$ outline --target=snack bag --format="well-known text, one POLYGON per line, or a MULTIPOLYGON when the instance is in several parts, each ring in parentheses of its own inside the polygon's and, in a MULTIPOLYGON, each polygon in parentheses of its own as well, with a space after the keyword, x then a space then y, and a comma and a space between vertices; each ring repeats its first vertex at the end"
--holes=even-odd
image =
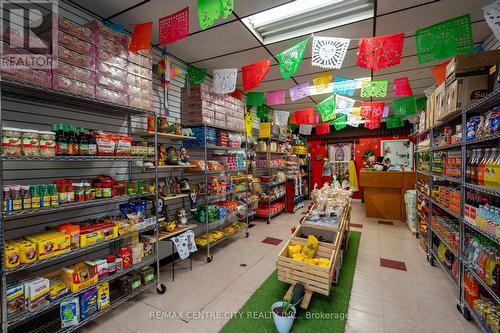
POLYGON ((291 259, 296 254, 298 254, 302 252, 302 246, 300 244, 296 244, 298 245, 288 246, 288 255, 291 259))
POLYGON ((306 243, 301 253, 305 256, 304 257, 312 259, 315 255, 318 247, 319 242, 317 238, 313 235, 309 235, 307 239, 306 243))
POLYGON ((60 310, 61 324, 62 328, 78 325, 79 321, 79 302, 77 298, 74 298, 67 301, 62 302, 60 305, 60 310))
POLYGON ((297 253, 299 254, 294 254, 292 257, 293 260, 304 261, 304 257, 302 253, 297 253))
POLYGON ((100 311, 110 306, 110 300, 109 285, 108 281, 97 286, 97 290, 98 294, 97 293, 98 299, 98 310, 100 311))

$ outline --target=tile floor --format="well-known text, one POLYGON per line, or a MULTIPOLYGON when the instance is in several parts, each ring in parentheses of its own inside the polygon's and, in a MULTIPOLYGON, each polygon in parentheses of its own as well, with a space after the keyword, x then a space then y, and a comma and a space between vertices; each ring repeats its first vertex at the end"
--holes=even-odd
MULTIPOLYGON (((250 296, 274 270, 276 257, 290 233, 290 228, 296 225, 301 216, 300 211, 294 215, 281 214, 268 225, 261 221, 255 222, 256 226, 250 229, 250 238, 235 237, 213 248, 214 262, 206 264, 206 255, 200 254, 195 255, 193 271, 185 270, 177 271, 175 282, 171 282, 171 274, 168 270, 162 273, 163 280, 167 285, 167 293, 158 296, 153 288, 84 328, 84 332, 142 332, 218 332, 229 319, 230 313, 239 310, 250 296), (285 240, 276 246, 261 243, 267 236, 285 240), (207 319, 198 318, 204 316, 213 316, 207 319)), ((472 323, 466 322, 456 308, 452 288, 439 268, 429 266, 417 241, 404 223, 395 220, 393 225, 379 224, 377 219, 366 219, 363 205, 358 201, 353 203, 352 221, 352 229, 362 233, 349 310, 349 317, 346 332, 354 333, 371 332, 439 332, 470 333, 479 331, 472 323), (405 262, 407 271, 381 267, 380 258, 405 262)))

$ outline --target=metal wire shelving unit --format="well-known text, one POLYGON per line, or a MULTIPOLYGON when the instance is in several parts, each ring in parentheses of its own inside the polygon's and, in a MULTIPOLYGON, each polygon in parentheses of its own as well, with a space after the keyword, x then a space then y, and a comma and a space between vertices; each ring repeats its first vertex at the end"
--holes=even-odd
POLYGON ((244 174, 247 180, 247 192, 249 188, 248 179, 248 165, 244 168, 240 169, 216 170, 208 170, 208 162, 213 155, 220 151, 224 152, 224 154, 235 154, 239 152, 248 150, 248 141, 244 131, 231 128, 225 126, 201 124, 190 124, 184 125, 191 128, 198 127, 202 127, 205 134, 208 128, 245 135, 245 144, 239 148, 219 146, 207 143, 207 136, 204 134, 204 139, 203 146, 195 147, 188 147, 187 149, 200 151, 205 164, 205 170, 200 172, 193 172, 189 175, 195 175, 202 176, 204 183, 204 194, 199 198, 201 203, 206 205, 205 210, 206 222, 200 222, 200 225, 205 224, 205 233, 208 240, 210 232, 214 230, 219 229, 236 220, 244 220, 245 224, 245 228, 240 229, 235 232, 213 242, 205 244, 207 246, 197 246, 201 249, 206 249, 207 253, 207 263, 213 262, 213 256, 211 253, 211 248, 236 235, 245 230, 245 237, 249 237, 249 218, 251 214, 245 214, 243 218, 238 217, 236 213, 229 214, 223 218, 210 222, 208 218, 208 205, 211 203, 231 198, 236 192, 228 192, 209 195, 209 176, 214 175, 223 174, 227 176, 231 174, 244 174))
MULTIPOLYGON (((271 167, 271 158, 273 155, 282 158, 286 158, 288 155, 288 153, 282 152, 274 152, 270 151, 271 142, 285 143, 287 141, 276 137, 274 137, 272 133, 269 138, 262 138, 266 143, 266 151, 257 151, 257 155, 265 155, 267 163, 267 167, 262 168, 258 168, 256 170, 265 171, 270 180, 272 179, 275 171, 285 171, 285 167, 271 167)), ((286 210, 286 204, 287 198, 285 189, 285 195, 278 197, 268 201, 263 201, 261 200, 259 204, 268 205, 268 211, 266 215, 258 214, 254 216, 265 219, 267 224, 270 224, 271 220, 286 210), (270 207, 272 203, 283 200, 286 202, 281 209, 275 212, 271 213, 270 207)), ((266 183, 260 182, 263 190, 267 191, 268 196, 271 192, 271 188, 282 185, 286 185, 286 180, 281 182, 272 182, 266 183)))
MULTIPOLYGON (((500 104, 500 88, 467 107, 461 112, 449 117, 430 128, 417 134, 417 143, 421 135, 430 135, 430 167, 428 172, 417 172, 417 178, 426 177, 429 181, 429 213, 426 217, 430 235, 428 241, 427 260, 433 265, 437 261, 437 257, 432 247, 432 239, 434 235, 449 248, 459 262, 458 280, 456 281, 452 278, 449 271, 438 261, 439 265, 444 271, 456 292, 457 308, 467 320, 473 319, 483 333, 488 331, 484 323, 472 309, 471 305, 466 302, 464 280, 465 274, 471 275, 496 305, 500 305, 500 296, 478 275, 465 256, 465 242, 467 235, 476 234, 485 237, 496 249, 500 249, 500 239, 477 226, 471 221, 464 217, 466 193, 471 191, 498 198, 500 194, 500 188, 496 188, 468 183, 466 179, 467 167, 467 151, 474 145, 483 145, 491 143, 498 144, 500 133, 481 137, 467 141, 465 133, 463 133, 461 142, 439 147, 435 146, 435 136, 443 126, 455 123, 461 125, 465 130, 468 118, 472 115, 483 113, 492 107, 500 104), (451 248, 432 227, 431 221, 433 210, 436 206, 443 211, 455 221, 459 227, 459 252, 451 248), (461 154, 460 178, 451 177, 432 173, 433 165, 432 155, 441 151, 453 149, 460 150, 461 154), (453 187, 458 188, 460 192, 460 213, 453 212, 432 198, 432 190, 436 181, 446 181, 453 187)), ((415 150, 415 160, 417 163, 419 156, 419 151, 415 150)))
MULTIPOLYGON (((150 223, 136 231, 140 233, 152 232, 157 241, 150 257, 143 257, 141 262, 99 281, 99 283, 112 281, 119 277, 136 269, 151 265, 155 266, 156 270, 154 282, 133 291, 116 299, 112 298, 110 308, 94 314, 73 327, 61 328, 58 305, 65 299, 77 296, 89 288, 68 295, 56 301, 50 302, 32 311, 26 310, 21 313, 8 314, 6 295, 7 278, 13 275, 47 269, 49 264, 54 269, 68 265, 67 261, 76 259, 107 247, 111 248, 132 235, 128 234, 102 241, 90 246, 77 248, 53 257, 8 269, 5 264, 5 251, 6 229, 8 225, 29 217, 47 215, 49 222, 39 222, 39 226, 49 223, 53 224, 61 212, 84 209, 123 202, 147 196, 152 197, 158 202, 158 168, 155 166, 154 192, 128 196, 124 195, 108 198, 50 207, 7 212, 3 211, 3 192, 0 192, 0 255, 1 285, 0 289, 2 332, 31 332, 41 329, 48 332, 69 332, 77 329, 153 286, 155 286, 158 293, 163 294, 167 287, 161 282, 159 265, 158 248, 159 230, 158 225, 159 217, 157 212, 149 219, 150 223)), ((132 118, 154 116, 155 128, 152 134, 156 148, 158 141, 156 121, 157 116, 156 112, 104 101, 55 89, 2 79, 0 83, 0 96, 3 104, 4 99, 12 100, 18 103, 33 102, 49 107, 58 106, 93 117, 106 116, 126 120, 128 135, 132 135, 132 118)), ((127 156, 60 156, 48 157, 4 156, 0 146, 1 166, 0 185, 2 189, 5 179, 4 164, 10 163, 23 164, 28 162, 79 163, 90 169, 94 167, 87 162, 127 162, 129 179, 131 180, 132 168, 137 167, 132 163, 144 161, 143 157, 127 156)), ((0 107, 0 136, 5 122, 3 114, 4 110, 0 107)), ((26 228, 22 226, 15 230, 21 236, 29 234, 26 228)), ((158 153, 155 148, 154 162, 158 160, 158 153)), ((109 163, 110 170, 118 166, 109 163)))

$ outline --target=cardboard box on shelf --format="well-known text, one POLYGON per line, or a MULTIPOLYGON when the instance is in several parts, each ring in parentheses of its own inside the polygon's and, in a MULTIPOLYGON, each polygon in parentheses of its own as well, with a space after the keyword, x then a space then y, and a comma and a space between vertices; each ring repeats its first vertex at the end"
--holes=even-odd
POLYGON ((500 50, 493 50, 489 51, 479 52, 461 55, 457 55, 453 58, 451 60, 446 67, 446 73, 447 81, 452 82, 458 77, 474 73, 479 74, 483 74, 488 73, 489 69, 492 65, 496 64, 500 58, 500 50))
POLYGON ((492 91, 499 89, 500 89, 500 63, 498 63, 490 67, 489 72, 488 90, 492 91))
POLYGON ((449 116, 458 112, 460 112, 473 102, 484 97, 488 94, 488 74, 480 75, 458 77, 446 87, 446 112, 444 116, 449 116))
POLYGON ((446 115, 446 89, 445 82, 444 82, 440 85, 439 85, 433 93, 433 116, 432 114, 433 120, 431 127, 432 126, 440 120, 444 118, 446 115))

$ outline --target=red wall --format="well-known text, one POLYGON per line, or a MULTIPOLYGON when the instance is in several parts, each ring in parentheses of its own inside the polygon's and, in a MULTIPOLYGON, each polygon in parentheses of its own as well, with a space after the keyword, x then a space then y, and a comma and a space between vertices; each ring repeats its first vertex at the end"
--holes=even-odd
MULTIPOLYGON (((314 183, 318 183, 318 187, 322 186, 324 181, 329 181, 329 177, 322 177, 323 163, 323 158, 327 156, 326 147, 321 140, 309 140, 309 151, 311 158, 311 178, 310 185, 312 190, 314 183), (317 157, 321 157, 318 162, 317 157)), ((355 145, 355 161, 359 184, 359 173, 362 166, 362 156, 366 149, 372 149, 379 157, 381 153, 380 148, 380 141, 385 140, 394 140, 407 139, 408 135, 384 135, 386 136, 368 137, 358 139, 355 145)), ((361 191, 353 194, 353 198, 357 199, 361 198, 361 191)))

